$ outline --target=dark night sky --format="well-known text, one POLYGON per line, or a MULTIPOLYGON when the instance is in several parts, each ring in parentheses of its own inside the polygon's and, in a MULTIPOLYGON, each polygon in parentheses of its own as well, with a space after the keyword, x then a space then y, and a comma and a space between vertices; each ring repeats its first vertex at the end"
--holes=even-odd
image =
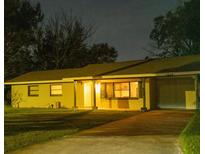
POLYGON ((157 16, 165 14, 169 10, 179 5, 182 0, 40 0, 45 17, 58 13, 62 12, 68 13, 72 10, 73 15, 81 17, 82 21, 86 24, 94 24, 96 31, 94 35, 91 40, 92 43, 99 43, 106 42, 115 47, 119 52, 118 60, 126 60, 139 59, 149 55, 143 48, 147 47, 149 43, 149 34, 152 29, 153 25, 153 18, 157 16))

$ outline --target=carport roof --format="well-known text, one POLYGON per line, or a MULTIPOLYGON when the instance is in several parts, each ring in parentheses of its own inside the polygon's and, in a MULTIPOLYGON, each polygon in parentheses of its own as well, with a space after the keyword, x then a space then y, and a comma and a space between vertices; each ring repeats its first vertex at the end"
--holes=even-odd
POLYGON ((155 59, 138 60, 130 61, 119 62, 100 64, 90 64, 86 66, 81 68, 71 69, 65 69, 53 70, 41 71, 31 72, 24 74, 6 82, 10 84, 20 82, 48 81, 55 80, 61 80, 64 78, 71 78, 76 79, 74 78, 90 77, 112 75, 120 75, 139 74, 154 73, 175 72, 197 71, 199 71, 200 67, 200 59, 199 55, 194 55, 190 56, 176 57, 171 58, 155 59))
POLYGON ((200 69, 200 56, 198 55, 193 55, 189 56, 185 56, 168 58, 158 59, 152 59, 146 62, 122 70, 113 72, 106 75, 121 75, 138 74, 142 74, 161 73, 178 72, 197 71, 201 70, 200 69))

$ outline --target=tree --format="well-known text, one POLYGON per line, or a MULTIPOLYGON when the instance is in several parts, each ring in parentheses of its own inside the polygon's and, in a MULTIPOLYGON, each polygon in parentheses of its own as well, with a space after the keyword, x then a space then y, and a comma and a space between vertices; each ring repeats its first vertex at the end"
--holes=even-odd
POLYGON ((176 10, 172 10, 168 12, 165 16, 160 16, 155 18, 154 21, 154 28, 151 32, 150 35, 150 39, 155 42, 154 43, 152 47, 156 50, 158 50, 154 52, 154 56, 155 55, 163 57, 172 56, 177 56, 195 54, 199 54, 200 50, 200 1, 198 0, 191 0, 183 3, 183 5, 178 7, 176 10))
POLYGON ((34 41, 34 31, 38 26, 38 25, 43 19, 43 15, 41 11, 40 3, 38 3, 34 6, 31 5, 29 1, 25 0, 6 0, 5 3, 5 79, 8 79, 31 70, 32 62, 32 48, 34 41))
POLYGON ((86 41, 92 34, 92 27, 87 26, 82 24, 81 20, 75 17, 71 16, 67 16, 64 14, 60 15, 62 16, 57 16, 51 17, 48 21, 46 25, 37 31, 36 36, 37 44, 36 49, 34 53, 34 57, 36 60, 36 64, 38 64, 36 67, 41 70, 54 69, 68 68, 72 67, 76 67, 81 64, 81 58, 83 57, 78 57, 82 55, 87 51, 83 49, 87 48, 86 47, 86 41))
POLYGON ((88 39, 92 36, 93 32, 93 26, 88 26, 82 23, 80 19, 71 15, 67 17, 64 13, 59 16, 55 16, 50 18, 46 24, 36 32, 36 42, 37 40, 36 47, 34 53, 34 57, 36 65, 36 70, 58 69, 65 68, 73 68, 85 66, 87 64, 92 63, 96 63, 111 62, 116 60, 117 55, 117 51, 112 47, 108 46, 108 44, 94 44, 93 46, 89 47, 88 43, 88 39))
POLYGON ((116 59, 117 55, 117 51, 113 48, 108 46, 107 44, 101 45, 94 45, 91 47, 89 47, 88 42, 89 38, 93 35, 93 27, 85 25, 80 19, 71 15, 69 16, 63 14, 49 18, 50 19, 42 24, 43 19, 43 15, 41 9, 40 2, 35 5, 31 5, 29 0, 6 0, 5 3, 5 68, 5 79, 9 79, 29 71, 68 68, 81 67, 87 64, 94 62, 99 63, 106 62, 110 62, 116 59))
MULTIPOLYGON (((92 26, 88 26, 84 25, 80 19, 71 15, 67 17, 64 13, 60 16, 55 16, 50 18, 44 25, 40 25, 42 22, 44 17, 41 11, 40 2, 35 5, 31 5, 29 0, 6 0, 5 3, 5 58, 5 69, 4 76, 6 80, 17 76, 30 71, 39 70, 58 69, 65 68, 69 68, 80 67, 93 62, 94 58, 96 63, 109 62, 115 60, 117 55, 116 53, 117 51, 107 45, 97 48, 93 46, 91 49, 88 46, 88 39, 92 36, 93 32, 92 26), (105 48, 103 50, 99 48, 105 48)), ((9 97, 10 88, 5 86, 5 99, 6 99, 9 104, 11 101, 9 97)))
POLYGON ((93 44, 89 50, 88 51, 89 58, 88 59, 89 63, 107 63, 114 62, 116 60, 117 56, 118 56, 117 51, 115 48, 110 46, 106 43, 102 43, 98 44, 93 44))

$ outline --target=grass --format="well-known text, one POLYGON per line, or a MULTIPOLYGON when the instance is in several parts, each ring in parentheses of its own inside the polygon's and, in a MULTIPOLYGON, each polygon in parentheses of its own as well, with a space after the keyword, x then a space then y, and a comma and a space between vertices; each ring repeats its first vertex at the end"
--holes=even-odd
POLYGON ((180 136, 180 142, 182 146, 182 150, 184 151, 184 154, 199 154, 200 152, 200 113, 201 112, 197 111, 194 116, 190 122, 183 131, 180 136))
POLYGON ((37 108, 29 109, 16 109, 8 107, 5 107, 5 117, 4 115, 5 120, 4 124, 5 130, 4 134, 5 136, 5 152, 9 152, 32 144, 44 142, 50 140, 69 135, 71 135, 80 131, 100 125, 113 121, 125 118, 136 114, 136 112, 116 111, 99 111, 101 110, 93 111, 78 111, 74 112, 73 110, 63 109, 35 109, 37 108))

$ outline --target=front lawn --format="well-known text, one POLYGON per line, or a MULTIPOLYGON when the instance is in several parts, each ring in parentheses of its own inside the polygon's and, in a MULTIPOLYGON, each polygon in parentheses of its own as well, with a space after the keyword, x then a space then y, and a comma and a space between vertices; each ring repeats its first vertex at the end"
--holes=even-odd
POLYGON ((131 116, 138 112, 114 111, 99 111, 101 110, 93 111, 87 111, 83 110, 75 112, 73 110, 63 109, 16 109, 5 107, 5 120, 4 124, 5 128, 5 152, 8 152, 14 150, 33 144, 50 140, 56 138, 68 135, 71 135, 82 130, 90 128, 110 122, 131 116))
POLYGON ((194 116, 190 122, 186 127, 180 136, 180 142, 182 146, 182 150, 184 151, 184 154, 199 154, 200 152, 200 113, 201 112, 197 111, 194 116))

